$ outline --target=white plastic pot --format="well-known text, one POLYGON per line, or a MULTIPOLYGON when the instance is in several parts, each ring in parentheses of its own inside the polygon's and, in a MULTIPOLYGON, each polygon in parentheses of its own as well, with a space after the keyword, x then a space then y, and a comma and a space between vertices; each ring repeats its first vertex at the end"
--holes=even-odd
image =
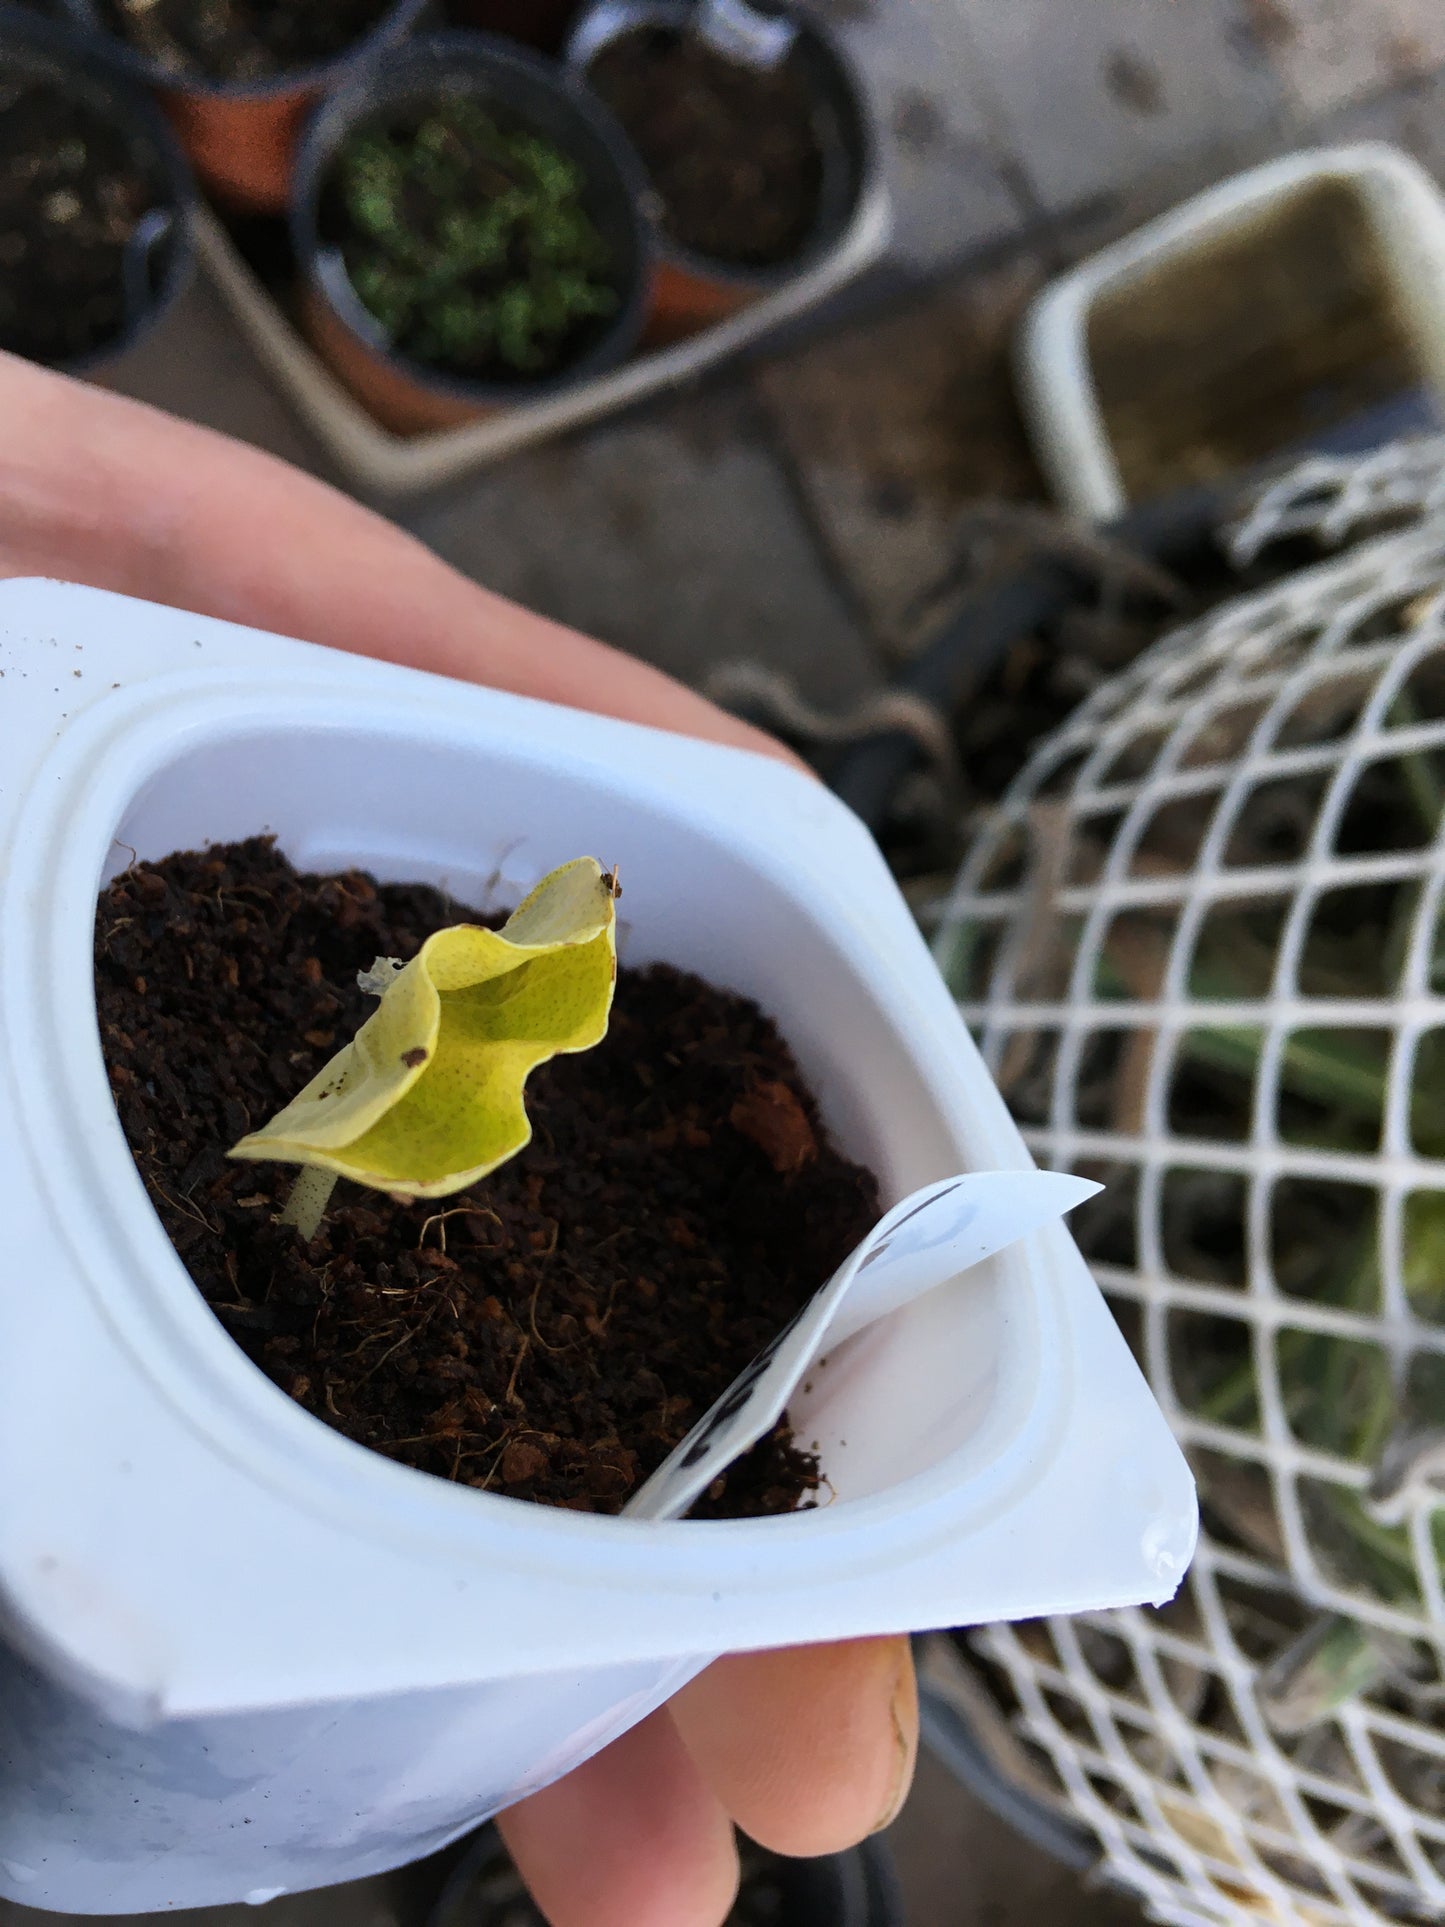
POLYGON ((1168 1598, 1192 1553, 1196 1512, 1189 1474, 1064 1227, 1055 1225, 847 1343, 793 1409, 837 1496, 825 1509, 776 1519, 656 1525, 569 1514, 452 1486, 361 1449, 305 1414, 248 1362, 202 1302, 148 1203, 108 1094, 94 1012, 91 946, 96 889, 132 860, 270 829, 298 865, 436 882, 478 907, 513 900, 553 863, 585 851, 622 866, 625 962, 662 957, 758 998, 781 1023, 844 1150, 874 1165, 888 1200, 957 1169, 1025 1164, 1028 1156, 870 839, 844 807, 803 776, 757 757, 442 680, 92 591, 35 581, 0 587, 0 1542, 0 1891, 36 1906, 109 1913, 261 1898, 380 1871, 431 1850, 590 1755, 722 1651, 1168 1598))
MULTIPOLYGON (((1016 362, 1021 396, 1035 451, 1056 497, 1073 513, 1102 521, 1120 515, 1129 506, 1129 495, 1098 398, 1089 349, 1089 321, 1100 301, 1143 285, 1160 267, 1180 265, 1225 237, 1259 228, 1272 213, 1330 183, 1353 196, 1376 244, 1378 274, 1417 353, 1425 383, 1440 410, 1445 411, 1445 199, 1425 168, 1385 142, 1364 143, 1295 153, 1234 176, 1102 250, 1049 284, 1029 309, 1020 332, 1016 362)), ((1299 298, 1307 306, 1311 291, 1304 287, 1299 298)))

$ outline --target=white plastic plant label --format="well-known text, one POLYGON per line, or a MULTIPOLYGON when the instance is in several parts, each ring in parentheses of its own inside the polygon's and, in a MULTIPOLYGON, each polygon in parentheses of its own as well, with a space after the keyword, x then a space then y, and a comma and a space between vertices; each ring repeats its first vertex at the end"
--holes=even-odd
POLYGON ((697 10, 695 30, 699 37, 724 56, 741 64, 764 70, 774 69, 784 61, 797 39, 798 27, 792 19, 748 4, 748 0, 702 0, 697 10))
POLYGON ((826 1344, 834 1346, 1097 1194, 1100 1184, 1067 1174, 1027 1170, 959 1175, 922 1188, 892 1207, 802 1310, 730 1386, 622 1510, 627 1517, 657 1521, 681 1517, 724 1469, 781 1418, 799 1381, 826 1344))

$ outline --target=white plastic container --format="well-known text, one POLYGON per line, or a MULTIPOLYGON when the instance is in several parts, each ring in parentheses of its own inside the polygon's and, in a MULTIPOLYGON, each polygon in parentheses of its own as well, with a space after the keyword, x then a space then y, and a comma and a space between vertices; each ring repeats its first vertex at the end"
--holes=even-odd
POLYGON ((549 397, 518 403, 476 422, 404 437, 384 428, 335 377, 238 251, 221 222, 203 207, 193 221, 197 258, 260 361, 340 470, 348 485, 370 496, 399 499, 452 482, 517 452, 596 421, 650 397, 670 393, 800 320, 855 282, 884 257, 892 227, 892 206, 879 169, 871 167, 847 230, 822 257, 746 307, 675 343, 638 352, 625 363, 549 397))
POLYGON ((94 1013, 91 939, 97 887, 133 859, 271 829, 298 864, 438 882, 479 907, 512 900, 556 861, 589 850, 623 867, 624 961, 662 957, 757 997, 780 1021, 843 1148, 875 1166, 888 1199, 958 1169, 1025 1164, 1027 1155, 869 837, 819 785, 764 759, 333 653, 111 595, 33 581, 0 587, 0 1625, 0 1891, 36 1906, 108 1913, 253 1899, 373 1873, 429 1851, 590 1755, 722 1651, 1168 1598, 1192 1553, 1196 1509, 1187 1469, 1063 1226, 1053 1226, 846 1344, 795 1411, 838 1497, 823 1510, 768 1520, 652 1525, 562 1513, 448 1485, 359 1448, 302 1412, 246 1360, 197 1294, 145 1197, 108 1094, 94 1013))
POLYGON ((1100 301, 1141 284, 1162 265, 1180 263, 1222 237, 1257 227, 1274 211, 1326 184, 1342 186, 1354 197, 1376 244, 1378 272, 1417 354, 1427 384, 1445 414, 1445 197, 1422 166, 1385 142, 1296 153, 1232 177, 1097 253, 1048 285, 1031 305, 1020 332, 1017 355, 1019 385, 1034 448, 1057 499, 1075 514, 1102 520, 1118 516, 1129 506, 1129 496, 1099 403, 1089 352, 1089 318, 1100 301))

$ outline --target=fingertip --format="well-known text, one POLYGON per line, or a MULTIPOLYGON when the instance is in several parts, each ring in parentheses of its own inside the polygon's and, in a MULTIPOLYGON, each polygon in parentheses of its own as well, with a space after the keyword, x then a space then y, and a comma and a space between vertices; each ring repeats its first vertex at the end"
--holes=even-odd
POLYGON ((765 1847, 786 1855, 811 1856, 843 1850, 895 1818, 911 1783, 918 1738, 917 1694, 909 1642, 900 1636, 730 1657, 697 1678, 673 1701, 673 1714, 689 1752, 738 1826, 765 1847))
POLYGON ((736 1897, 739 1875, 736 1845, 728 1817, 684 1747, 666 1710, 655 1714, 571 1774, 499 1816, 498 1825, 514 1861, 551 1927, 723 1927, 736 1897))

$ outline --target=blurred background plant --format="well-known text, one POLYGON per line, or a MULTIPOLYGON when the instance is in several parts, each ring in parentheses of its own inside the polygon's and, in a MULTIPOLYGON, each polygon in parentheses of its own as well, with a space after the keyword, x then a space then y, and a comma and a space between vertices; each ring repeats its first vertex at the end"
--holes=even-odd
POLYGON ((479 102, 459 96, 439 103, 415 124, 361 130, 346 142, 337 158, 334 183, 349 228, 341 244, 348 276, 359 298, 385 329, 391 346, 432 365, 474 375, 496 366, 519 373, 542 373, 563 358, 580 325, 616 312, 619 296, 608 278, 609 250, 583 204, 583 170, 549 141, 522 129, 508 130, 479 102))

